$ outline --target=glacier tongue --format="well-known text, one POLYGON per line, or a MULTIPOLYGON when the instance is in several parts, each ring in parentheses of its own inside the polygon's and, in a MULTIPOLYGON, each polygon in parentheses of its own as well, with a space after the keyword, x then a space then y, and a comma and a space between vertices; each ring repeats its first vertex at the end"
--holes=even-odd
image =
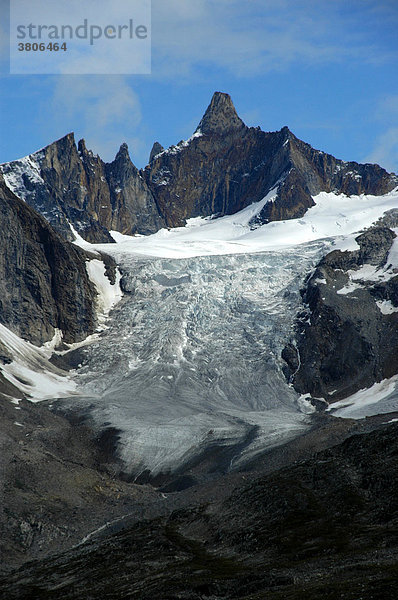
POLYGON ((300 304, 299 287, 305 274, 319 258, 325 242, 314 242, 307 245, 278 251, 239 255, 203 256, 179 259, 142 257, 119 251, 117 243, 108 249, 115 257, 123 274, 124 289, 128 292, 113 312, 107 329, 99 340, 84 348, 85 359, 77 378, 81 394, 80 399, 73 398, 73 404, 87 409, 97 428, 113 427, 120 430, 119 452, 129 472, 137 474, 147 468, 154 474, 174 469, 217 446, 231 446, 230 465, 236 468, 255 453, 288 440, 307 428, 310 419, 299 410, 296 393, 287 384, 281 370, 281 349, 290 335, 293 319, 300 304))
POLYGON ((91 416, 97 428, 113 427, 120 430, 119 453, 131 474, 148 469, 154 474, 176 469, 221 446, 229 448, 228 467, 237 467, 256 453, 292 438, 309 426, 308 410, 283 377, 280 353, 291 335, 293 320, 300 306, 299 287, 311 268, 332 245, 343 247, 357 243, 346 237, 377 220, 385 211, 398 205, 397 189, 384 196, 348 196, 322 192, 314 198, 315 205, 300 219, 270 223, 253 229, 253 219, 267 202, 273 202, 275 189, 264 198, 237 213, 219 218, 193 218, 184 227, 158 231, 155 235, 131 237, 112 232, 117 244, 93 245, 78 239, 75 243, 112 254, 124 275, 124 288, 130 292, 118 305, 111 316, 108 329, 97 342, 84 347, 86 361, 77 378, 82 390, 80 404, 91 416))

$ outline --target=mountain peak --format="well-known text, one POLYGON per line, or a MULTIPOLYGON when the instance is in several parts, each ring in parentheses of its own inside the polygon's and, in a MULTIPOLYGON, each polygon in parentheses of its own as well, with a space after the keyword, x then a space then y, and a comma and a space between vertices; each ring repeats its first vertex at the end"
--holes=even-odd
POLYGON ((74 132, 71 132, 67 134, 56 140, 38 151, 39 153, 41 150, 45 150, 48 148, 55 147, 63 149, 69 148, 76 147, 75 141, 74 132))
POLYGON ((238 115, 229 94, 219 92, 215 92, 209 105, 196 131, 200 131, 205 134, 218 132, 218 133, 242 129, 245 125, 238 115))
POLYGON ((84 154, 88 153, 88 152, 85 141, 83 138, 78 141, 78 151, 80 154, 84 154))
POLYGON ((156 155, 160 153, 164 150, 164 148, 160 143, 156 141, 153 145, 152 149, 150 153, 149 162, 151 162, 156 155))
POLYGON ((116 155, 115 160, 115 161, 122 160, 130 162, 130 157, 127 143, 123 142, 120 147, 116 155))

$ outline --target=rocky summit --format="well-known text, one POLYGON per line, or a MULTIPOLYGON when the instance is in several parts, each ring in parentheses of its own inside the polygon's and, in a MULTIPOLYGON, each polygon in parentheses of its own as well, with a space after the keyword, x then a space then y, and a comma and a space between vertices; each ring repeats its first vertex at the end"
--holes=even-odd
POLYGON ((167 224, 172 227, 184 224, 189 217, 232 214, 265 197, 274 187, 278 192, 275 200, 266 204, 257 219, 257 223, 302 217, 313 204, 312 196, 322 191, 334 191, 347 194, 383 194, 393 189, 397 184, 397 179, 376 165, 360 165, 356 163, 347 163, 317 150, 301 141, 286 127, 277 132, 263 132, 259 128, 247 127, 238 116, 229 95, 216 92, 196 131, 190 139, 159 153, 144 170, 144 175, 157 201, 158 206, 167 224))
POLYGON ((127 234, 139 233, 148 234, 156 231, 164 225, 150 190, 135 166, 131 162, 126 144, 122 144, 113 162, 107 164, 87 149, 84 140, 80 140, 76 148, 73 132, 41 150, 21 160, 6 164, 1 167, 6 183, 16 194, 47 219, 53 227, 69 240, 74 240, 70 225, 85 239, 91 242, 113 242, 108 230, 116 230, 127 234))
POLYGON ((149 163, 141 172, 132 164, 126 144, 122 144, 113 162, 107 164, 87 149, 84 140, 80 140, 77 149, 72 133, 29 156, 0 166, 9 188, 44 216, 66 239, 73 239, 70 224, 86 240, 92 242, 113 242, 108 232, 114 230, 126 234, 151 234, 162 228, 184 225, 190 217, 232 214, 263 198, 274 188, 277 193, 275 199, 266 203, 254 224, 301 217, 314 204, 313 196, 324 190, 350 195, 387 193, 397 186, 397 178, 377 165, 341 161, 302 142, 286 127, 276 132, 263 132, 259 128, 247 127, 239 117, 228 94, 216 92, 192 137, 166 149, 156 142, 151 150, 149 163))

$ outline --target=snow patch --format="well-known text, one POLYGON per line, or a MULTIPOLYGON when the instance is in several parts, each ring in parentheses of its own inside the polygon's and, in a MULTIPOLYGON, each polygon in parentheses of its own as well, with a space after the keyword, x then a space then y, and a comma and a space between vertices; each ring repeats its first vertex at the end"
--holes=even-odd
POLYGON ((81 237, 72 224, 68 221, 68 224, 74 237, 74 239, 72 243, 82 248, 83 249, 88 250, 100 256, 100 254, 96 252, 92 249, 92 245, 81 237))
POLYGON ((342 237, 338 237, 334 240, 333 245, 333 250, 339 250, 342 252, 349 251, 353 251, 360 250, 360 247, 355 238, 358 237, 358 231, 353 234, 342 237))
POLYGON ((326 410, 337 417, 361 419, 369 416, 391 412, 396 410, 398 395, 398 374, 393 377, 374 384, 371 388, 362 389, 349 397, 331 404, 326 410))
POLYGON ((60 345, 62 342, 63 337, 63 333, 60 329, 56 328, 55 329, 55 330, 53 338, 49 341, 45 342, 41 348, 42 352, 49 358, 50 358, 54 351, 56 347, 60 345))
MULTIPOLYGON (((22 339, 0 323, 0 340, 13 357, 13 361, 9 364, 2 365, 1 370, 4 377, 17 388, 27 395, 32 402, 74 395, 76 390, 76 384, 69 376, 49 362, 50 348, 60 336, 57 332, 52 341, 47 343, 44 347, 40 348, 22 339)), ((16 405, 19 400, 15 400, 16 405)))
POLYGON ((398 307, 395 307, 390 300, 387 301, 385 300, 381 301, 376 301, 376 304, 380 311, 383 315, 389 315, 398 312, 398 307))
POLYGON ((103 326, 110 311, 121 299, 123 295, 120 286, 121 275, 118 269, 116 271, 116 280, 113 286, 106 275, 105 264, 100 260, 94 259, 86 263, 86 268, 90 279, 94 284, 98 294, 97 299, 97 317, 101 326, 103 326))
POLYGON ((361 287, 360 285, 356 283, 350 282, 342 288, 336 291, 338 292, 335 292, 339 295, 346 295, 350 294, 358 289, 362 288, 361 287))

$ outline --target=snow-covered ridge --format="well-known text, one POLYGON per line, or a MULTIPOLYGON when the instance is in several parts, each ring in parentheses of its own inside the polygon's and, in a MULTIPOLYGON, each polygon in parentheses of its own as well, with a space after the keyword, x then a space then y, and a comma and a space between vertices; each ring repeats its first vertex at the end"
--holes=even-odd
POLYGON ((181 142, 177 145, 173 145, 167 149, 164 150, 154 156, 153 159, 156 159, 163 155, 170 154, 168 155, 173 155, 177 154, 183 150, 184 148, 188 147, 191 142, 196 138, 203 137, 202 131, 198 130, 191 136, 186 140, 181 142))
POLYGON ((40 150, 32 154, 12 162, 6 163, 0 165, 0 170, 3 174, 4 180, 7 186, 15 195, 24 200, 29 193, 29 192, 26 186, 26 180, 31 184, 44 184, 44 181, 41 176, 41 163, 44 157, 44 150, 40 150))
POLYGON ((391 192, 382 196, 361 195, 353 196, 323 192, 314 197, 315 206, 311 207, 302 218, 268 223, 254 229, 251 224, 267 202, 272 202, 276 195, 276 189, 272 190, 261 201, 256 202, 237 213, 218 218, 208 217, 197 217, 188 220, 186 226, 172 229, 163 229, 150 236, 128 236, 115 232, 110 232, 117 243, 113 248, 103 245, 93 246, 112 253, 125 253, 172 258, 258 252, 282 249, 317 240, 327 239, 341 250, 359 249, 355 239, 359 232, 374 223, 387 211, 398 206, 398 187, 391 192))

